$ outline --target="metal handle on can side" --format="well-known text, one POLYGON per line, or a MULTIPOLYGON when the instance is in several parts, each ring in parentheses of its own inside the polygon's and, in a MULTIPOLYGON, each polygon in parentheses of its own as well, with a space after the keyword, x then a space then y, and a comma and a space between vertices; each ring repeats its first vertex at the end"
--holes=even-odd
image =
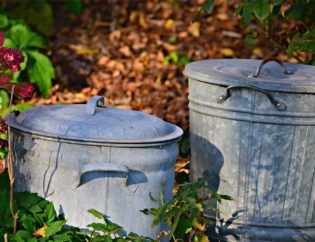
POLYGON ((263 59, 263 60, 259 65, 257 68, 255 73, 249 76, 252 77, 256 77, 254 78, 258 77, 264 64, 265 64, 270 61, 274 61, 278 63, 281 67, 284 74, 291 75, 289 74, 294 74, 294 72, 292 71, 287 70, 284 65, 283 61, 277 58, 273 57, 271 57, 267 58, 263 59))
POLYGON ((218 97, 217 100, 218 103, 222 103, 226 100, 231 96, 231 89, 242 88, 252 89, 260 92, 266 95, 270 101, 279 111, 283 111, 286 109, 286 105, 284 103, 280 102, 273 98, 273 97, 270 93, 263 89, 259 88, 255 86, 247 85, 237 85, 233 86, 230 86, 226 88, 226 93, 223 95, 218 97))
POLYGON ((90 172, 102 171, 109 172, 120 172, 125 173, 125 177, 127 180, 129 172, 129 168, 126 166, 121 164, 113 163, 93 163, 91 164, 87 164, 83 166, 80 170, 78 175, 76 178, 76 184, 75 188, 79 187, 81 183, 81 179, 83 174, 90 172))
POLYGON ((89 115, 94 115, 96 110, 96 107, 105 107, 105 102, 104 97, 100 96, 93 96, 93 97, 89 99, 88 103, 86 105, 86 113, 91 114, 89 115))

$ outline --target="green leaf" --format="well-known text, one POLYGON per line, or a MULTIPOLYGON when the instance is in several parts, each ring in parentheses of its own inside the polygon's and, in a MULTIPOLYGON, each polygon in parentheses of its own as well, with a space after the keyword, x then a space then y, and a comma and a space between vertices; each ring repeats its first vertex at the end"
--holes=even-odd
POLYGON ((180 58, 178 62, 179 65, 184 65, 188 64, 191 60, 185 55, 180 55, 180 58))
POLYGON ((92 224, 88 224, 87 227, 90 227, 96 230, 103 231, 103 232, 107 232, 108 230, 108 229, 107 225, 100 223, 90 223, 92 224))
POLYGON ((45 215, 44 214, 40 214, 34 213, 33 215, 37 222, 39 223, 40 227, 43 227, 45 224, 44 219, 45 215))
POLYGON ((50 202, 47 206, 45 210, 46 218, 46 220, 48 224, 53 221, 55 220, 56 216, 56 212, 54 208, 54 206, 52 202, 50 202))
POLYGON ((214 0, 209 0, 205 2, 202 4, 202 6, 203 8, 206 13, 209 14, 212 12, 214 5, 214 0))
POLYGON ((22 218, 22 223, 23 227, 29 232, 33 234, 36 229, 36 221, 33 217, 29 216, 26 216, 22 218))
POLYGON ((234 201, 234 198, 228 195, 221 195, 221 198, 226 200, 230 200, 234 201))
POLYGON ((250 25, 251 21, 251 13, 250 9, 247 9, 247 8, 243 10, 241 16, 241 21, 244 28, 246 28, 250 25))
POLYGON ((165 181, 165 177, 161 182, 159 193, 160 198, 160 202, 163 206, 164 202, 164 198, 163 189, 166 179, 165 181))
POLYGON ((54 241, 59 241, 57 242, 61 241, 59 242, 69 241, 71 242, 72 240, 71 236, 70 236, 63 234, 57 234, 53 236, 54 241))
POLYGON ((7 91, 3 89, 0 89, 0 109, 2 109, 8 107, 9 105, 10 100, 9 95, 7 91))
POLYGON ((186 229, 185 234, 189 233, 192 229, 192 227, 190 227, 186 229))
POLYGON ((177 42, 177 37, 175 36, 171 36, 169 39, 169 43, 171 44, 175 44, 176 40, 177 42))
POLYGON ((9 23, 9 21, 8 17, 4 14, 0 14, 0 29, 6 29, 4 28, 8 27, 9 23))
POLYGON ((90 209, 87 211, 96 217, 100 219, 104 219, 104 215, 101 213, 93 209, 90 209))
POLYGON ((29 212, 34 213, 38 213, 43 211, 39 206, 35 204, 36 205, 31 206, 28 210, 29 212))
POLYGON ((171 227, 170 234, 171 239, 173 235, 176 230, 176 229, 181 217, 182 211, 178 211, 176 215, 175 216, 174 221, 171 227))
POLYGON ((12 48, 16 48, 18 47, 13 41, 10 37, 6 36, 5 35, 3 47, 12 48))
POLYGON ((236 9, 235 12, 235 16, 241 15, 243 8, 243 4, 242 3, 240 4, 239 5, 236 9))
POLYGON ((193 22, 197 21, 201 13, 201 10, 203 9, 200 9, 193 18, 192 21, 193 22))
POLYGON ((25 70, 27 66, 28 58, 27 52, 23 51, 22 52, 22 53, 24 57, 24 60, 21 64, 20 62, 21 71, 25 70))
POLYGON ((28 240, 32 239, 32 234, 28 231, 23 230, 19 230, 15 235, 16 242, 17 241, 30 241, 28 240))
POLYGON ((62 229, 66 222, 65 220, 59 220, 61 221, 56 221, 49 224, 48 223, 48 227, 45 233, 46 236, 48 237, 54 235, 62 229))
POLYGON ((256 17, 261 20, 265 20, 270 14, 270 10, 271 4, 270 0, 262 0, 255 3, 254 7, 253 11, 256 17))
POLYGON ((7 169, 7 167, 4 172, 0 174, 0 192, 4 192, 2 191, 8 192, 10 189, 10 181, 7 169))
POLYGON ((53 14, 51 4, 44 0, 35 1, 33 0, 31 1, 20 1, 18 5, 12 10, 13 14, 16 18, 21 18, 23 19, 29 24, 36 29, 36 31, 48 36, 52 34, 53 14))
POLYGON ((12 40, 15 44, 20 50, 30 47, 34 47, 45 48, 45 43, 43 39, 38 35, 34 32, 25 24, 19 23, 21 24, 14 25, 11 27, 9 32, 12 40))
POLYGON ((254 46, 254 38, 250 35, 246 35, 245 40, 246 44, 251 47, 254 46))
MULTIPOLYGON (((20 103, 16 105, 13 105, 11 108, 12 113, 13 112, 15 111, 19 111, 21 112, 31 108, 35 106, 36 105, 34 105, 27 103, 20 103)), ((0 112, 0 116, 3 117, 7 116, 9 113, 9 108, 3 108, 0 112)), ((40 198, 39 196, 38 198, 40 198)))
POLYGON ((82 0, 67 0, 66 3, 68 9, 70 13, 77 15, 81 14, 82 10, 82 0))
POLYGON ((277 5, 273 7, 272 16, 274 18, 278 15, 281 9, 281 6, 283 5, 277 5))
POLYGON ((45 49, 48 49, 48 47, 46 42, 42 36, 37 35, 33 35, 31 39, 30 39, 28 43, 28 47, 33 47, 45 49))
POLYGON ((105 237, 104 235, 103 241, 106 242, 112 242, 113 241, 110 235, 106 235, 105 237))
POLYGON ((9 192, 7 191, 1 191, 0 194, 0 202, 1 206, 0 213, 0 225, 5 225, 6 223, 7 218, 10 217, 10 206, 9 208, 10 201, 9 192))
POLYGON ((152 194, 150 193, 149 192, 149 196, 152 202, 154 202, 154 203, 159 205, 160 203, 157 199, 153 198, 152 194))
POLYGON ((29 64, 27 69, 29 76, 30 82, 33 83, 37 83, 38 86, 44 98, 47 98, 48 94, 48 92, 50 89, 52 85, 52 79, 55 78, 55 74, 54 69, 52 63, 49 58, 37 51, 33 51, 29 50, 27 52, 29 56, 29 64))
POLYGON ((186 217, 182 216, 178 223, 177 228, 174 232, 175 237, 178 238, 184 238, 186 233, 188 233, 192 228, 192 224, 193 218, 189 217, 190 218, 184 218, 186 217))

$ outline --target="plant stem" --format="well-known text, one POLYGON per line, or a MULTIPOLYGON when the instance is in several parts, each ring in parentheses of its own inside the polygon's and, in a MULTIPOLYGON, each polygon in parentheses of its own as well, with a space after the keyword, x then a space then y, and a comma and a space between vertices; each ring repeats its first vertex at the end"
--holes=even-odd
POLYGON ((7 242, 8 242, 8 235, 7 234, 8 233, 4 234, 4 241, 7 242))
POLYGON ((10 127, 11 127, 10 123, 11 119, 10 120, 11 114, 11 110, 14 93, 14 89, 15 87, 13 84, 10 99, 9 109, 8 124, 8 170, 10 181, 10 206, 11 214, 14 219, 14 225, 13 234, 17 233, 16 232, 17 223, 18 215, 17 213, 14 213, 13 204, 13 190, 15 177, 14 174, 12 157, 11 146, 11 131, 10 127))

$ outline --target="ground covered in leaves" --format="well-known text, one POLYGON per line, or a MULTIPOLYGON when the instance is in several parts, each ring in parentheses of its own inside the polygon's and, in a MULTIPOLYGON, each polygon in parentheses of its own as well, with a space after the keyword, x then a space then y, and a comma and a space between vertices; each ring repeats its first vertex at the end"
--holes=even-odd
POLYGON ((175 1, 164 1, 152 0, 148 1, 94 0, 84 0, 83 13, 79 16, 66 15, 62 5, 54 5, 55 16, 54 32, 49 41, 51 49, 51 55, 56 71, 56 78, 48 99, 44 99, 36 92, 28 102, 37 105, 43 105, 63 103, 85 103, 92 95, 100 95, 105 96, 107 105, 112 105, 124 108, 138 110, 155 115, 167 121, 178 125, 185 129, 188 125, 188 86, 187 79, 182 73, 186 62, 204 59, 227 58, 259 58, 278 55, 277 50, 263 40, 256 43, 256 48, 247 47, 244 38, 245 34, 240 27, 239 18, 235 17, 233 6, 227 6, 226 1, 222 1, 215 5, 212 16, 201 15, 197 22, 191 22, 202 1, 175 1))

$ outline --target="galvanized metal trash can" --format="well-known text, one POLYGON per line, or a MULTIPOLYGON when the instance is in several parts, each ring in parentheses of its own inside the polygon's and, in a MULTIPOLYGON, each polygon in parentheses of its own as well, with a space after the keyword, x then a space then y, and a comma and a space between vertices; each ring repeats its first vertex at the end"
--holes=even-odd
POLYGON ((218 214, 211 212, 205 212, 211 219, 210 238, 230 241, 237 240, 260 241, 315 241, 315 67, 311 66, 288 63, 283 63, 276 59, 267 59, 263 61, 246 59, 232 60, 200 60, 186 65, 184 74, 189 77, 189 93, 191 160, 190 175, 193 182, 200 176, 218 177, 222 180, 210 183, 217 188, 219 193, 231 195, 236 201, 223 201, 223 206, 219 206, 214 200, 209 204, 221 210, 225 214, 218 214))
POLYGON ((21 113, 16 117, 12 114, 13 153, 16 176, 15 190, 33 192, 53 202, 57 212, 64 212, 67 220, 67 224, 85 228, 90 222, 99 222, 86 210, 93 208, 105 214, 112 221, 123 227, 126 231, 155 238, 161 230, 166 229, 163 224, 151 229, 153 216, 144 215, 138 210, 157 206, 149 199, 149 193, 158 198, 161 181, 165 178, 164 192, 166 201, 171 199, 174 182, 174 164, 177 158, 177 142, 182 134, 182 130, 178 127, 153 116, 135 111, 104 106, 104 97, 94 96, 86 105, 80 104, 43 106, 30 109, 21 113))

